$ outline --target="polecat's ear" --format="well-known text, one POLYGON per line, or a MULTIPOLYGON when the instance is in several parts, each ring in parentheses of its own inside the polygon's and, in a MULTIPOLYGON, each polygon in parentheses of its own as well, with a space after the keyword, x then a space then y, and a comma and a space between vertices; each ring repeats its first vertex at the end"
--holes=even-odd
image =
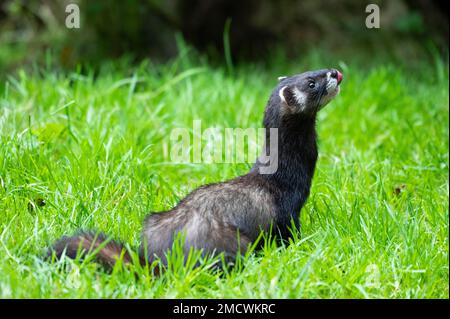
POLYGON ((287 76, 280 76, 279 78, 278 76, 278 81, 281 81, 287 78, 287 76))
POLYGON ((296 102, 294 94, 292 90, 289 86, 283 86, 279 91, 279 95, 281 100, 289 106, 293 106, 296 105, 296 102))

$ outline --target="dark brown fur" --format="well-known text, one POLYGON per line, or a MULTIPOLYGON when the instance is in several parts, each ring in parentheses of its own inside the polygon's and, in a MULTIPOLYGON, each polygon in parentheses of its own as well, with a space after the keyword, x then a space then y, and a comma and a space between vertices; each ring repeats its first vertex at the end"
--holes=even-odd
POLYGON ((108 239, 106 235, 99 233, 98 234, 86 232, 80 232, 80 233, 70 237, 66 236, 63 237, 54 244, 49 256, 50 258, 52 251, 56 251, 58 259, 64 254, 68 257, 74 259, 80 254, 85 256, 90 254, 95 253, 95 260, 103 266, 107 268, 113 267, 117 259, 121 257, 124 263, 129 263, 133 261, 129 253, 125 249, 122 243, 108 239))

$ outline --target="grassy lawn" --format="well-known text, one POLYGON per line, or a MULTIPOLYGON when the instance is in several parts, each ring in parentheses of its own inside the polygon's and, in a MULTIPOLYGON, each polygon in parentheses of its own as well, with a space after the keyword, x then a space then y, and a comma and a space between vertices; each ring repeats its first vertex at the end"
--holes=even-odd
POLYGON ((449 241, 448 74, 447 65, 437 61, 417 64, 407 67, 393 63, 376 63, 362 67, 357 62, 307 57, 297 63, 274 62, 267 66, 257 65, 235 66, 233 72, 186 55, 170 63, 156 66, 147 61, 136 67, 104 65, 99 72, 65 73, 43 69, 20 71, 5 78, 0 85, 0 298, 174 298, 449 298, 449 241), (153 278, 149 272, 136 265, 129 271, 116 267, 112 274, 101 272, 94 263, 68 261, 51 264, 41 258, 46 247, 57 238, 81 228, 101 230, 136 247, 139 243, 142 220, 147 213, 168 209, 196 187, 205 183, 225 180, 246 172, 251 164, 173 164, 168 161, 164 148, 171 130, 178 127, 192 128, 192 120, 202 119, 202 127, 261 127, 262 115, 267 99, 279 76, 323 67, 337 67, 344 72, 341 95, 321 112, 318 120, 319 158, 310 197, 301 214, 302 230, 291 245, 280 247, 267 242, 263 251, 245 256, 241 266, 222 276, 208 269, 209 260, 200 268, 182 267, 177 253, 172 255, 169 271, 160 278, 153 278))

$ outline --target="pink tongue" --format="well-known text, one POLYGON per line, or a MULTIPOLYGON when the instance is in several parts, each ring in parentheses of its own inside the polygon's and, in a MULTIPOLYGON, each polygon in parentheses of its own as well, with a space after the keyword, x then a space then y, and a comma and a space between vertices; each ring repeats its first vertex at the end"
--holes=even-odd
POLYGON ((343 78, 343 76, 341 72, 337 71, 338 75, 337 76, 337 80, 339 84, 342 80, 343 78))

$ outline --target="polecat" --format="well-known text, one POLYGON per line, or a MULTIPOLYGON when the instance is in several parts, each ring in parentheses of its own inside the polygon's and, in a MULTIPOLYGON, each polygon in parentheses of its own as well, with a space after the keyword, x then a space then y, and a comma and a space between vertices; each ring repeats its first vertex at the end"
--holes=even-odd
MULTIPOLYGON (((183 249, 186 257, 191 247, 202 250, 203 254, 214 254, 223 253, 228 260, 232 259, 256 240, 261 232, 267 232, 273 227, 275 235, 282 239, 289 238, 292 223, 298 227, 300 211, 308 197, 318 155, 317 149, 315 125, 317 112, 339 93, 339 85, 342 80, 342 74, 334 69, 324 69, 281 78, 277 86, 273 91, 266 106, 263 123, 266 130, 265 154, 278 157, 277 171, 266 174, 261 172, 265 162, 260 156, 248 173, 228 181, 201 186, 182 199, 173 209, 163 212, 150 214, 145 218, 139 255, 142 263, 150 263, 159 258, 165 265, 167 261, 164 254, 171 249, 177 234, 181 232, 184 237, 183 249), (278 132, 277 147, 273 147, 269 141, 270 127, 278 132)), ((120 255, 125 264, 132 261, 130 254, 120 242, 108 241, 105 235, 86 232, 81 232, 71 237, 63 237, 49 249, 48 256, 55 254, 59 258, 64 254, 71 258, 76 258, 77 252, 82 254, 93 251, 101 245, 101 249, 95 254, 95 260, 107 267, 113 266, 120 255)))

